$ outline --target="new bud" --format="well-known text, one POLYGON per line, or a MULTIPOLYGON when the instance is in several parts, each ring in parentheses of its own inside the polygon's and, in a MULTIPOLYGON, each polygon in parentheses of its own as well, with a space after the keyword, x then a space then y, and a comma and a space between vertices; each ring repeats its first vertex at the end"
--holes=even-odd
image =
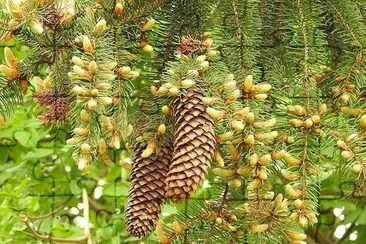
POLYGON ((10 79, 14 79, 18 77, 19 75, 18 71, 15 69, 9 68, 8 66, 4 65, 0 65, 0 72, 2 73, 10 79))
POLYGON ((179 88, 178 88, 174 86, 175 87, 171 87, 169 90, 169 95, 174 97, 178 95, 180 91, 179 88))
POLYGON ((221 119, 225 116, 225 113, 223 112, 210 107, 207 107, 206 111, 208 115, 214 119, 216 121, 220 120, 221 119))
POLYGON ((112 138, 110 144, 109 143, 110 147, 111 147, 118 150, 119 148, 120 150, 120 135, 119 137, 118 133, 115 133, 112 138))
POLYGON ((203 61, 200 66, 201 69, 206 70, 209 68, 209 62, 207 61, 203 61))
POLYGON ((283 177, 288 180, 293 181, 300 179, 300 176, 297 174, 293 172, 283 169, 280 170, 282 171, 280 171, 283 177))
POLYGON ((174 220, 172 226, 172 228, 176 234, 183 234, 184 232, 184 228, 178 221, 174 220))
POLYGON ((250 110, 249 107, 244 107, 246 108, 241 109, 238 111, 234 112, 233 117, 233 118, 243 120, 241 119, 245 119, 248 114, 250 110))
POLYGON ((327 110, 327 108, 326 104, 323 104, 319 105, 319 112, 320 114, 324 114, 327 110))
POLYGON ((307 217, 306 217, 302 215, 300 216, 299 217, 299 225, 304 228, 306 228, 308 225, 308 221, 307 217))
POLYGON ((154 48, 150 45, 148 44, 146 45, 142 48, 145 53, 150 55, 151 54, 154 52, 154 48))
POLYGON ((347 160, 353 157, 353 153, 350 151, 345 150, 343 151, 342 151, 341 155, 343 159, 347 160))
POLYGON ((243 182, 239 179, 236 178, 228 181, 228 186, 230 187, 237 188, 241 187, 242 183, 243 182))
POLYGON ((362 171, 363 167, 361 163, 355 163, 352 167, 353 172, 358 173, 360 173, 362 171))
POLYGON ((206 49, 208 49, 212 47, 213 43, 213 39, 212 38, 208 38, 202 42, 202 47, 206 49))
POLYGON ((96 25, 94 29, 95 32, 100 34, 101 33, 105 31, 107 27, 106 25, 106 21, 105 19, 101 19, 96 25))
POLYGON ((82 109, 80 113, 80 117, 82 121, 86 123, 90 122, 90 114, 84 109, 82 109))
POLYGON ((304 201, 300 200, 301 199, 296 199, 294 202, 294 206, 299 209, 304 207, 304 201))
POLYGON ((164 135, 166 131, 166 127, 165 124, 160 124, 157 131, 158 131, 158 135, 164 135))
POLYGON ((43 28, 43 24, 40 21, 36 20, 31 20, 29 23, 29 25, 33 33, 38 34, 42 34, 44 30, 43 28))
POLYGON ((142 152, 141 156, 142 158, 146 158, 150 156, 151 156, 155 149, 155 143, 149 143, 146 149, 142 152))
POLYGON ((84 35, 83 37, 82 35, 82 40, 83 50, 88 53, 93 54, 94 54, 95 51, 90 39, 89 38, 88 36, 84 35))
POLYGON ((76 94, 77 95, 85 95, 89 92, 88 91, 87 89, 80 86, 76 86, 78 85, 74 86, 72 89, 72 92, 76 94))
POLYGON ((225 90, 228 91, 232 91, 236 89, 236 81, 234 80, 230 81, 227 82, 223 84, 225 85, 223 85, 225 90))
POLYGON ((309 128, 311 128, 313 126, 313 122, 312 119, 308 118, 310 119, 306 119, 304 122, 304 127, 309 128))
POLYGON ((235 120, 231 122, 231 126, 234 130, 238 131, 242 131, 245 127, 245 126, 243 122, 238 120, 235 120))
POLYGON ((169 116, 171 112, 171 110, 169 106, 165 105, 162 107, 162 112, 165 116, 169 116))
POLYGON ((249 75, 245 77, 243 84, 244 91, 249 92, 253 85, 253 76, 251 75, 249 75))
POLYGON ((107 105, 111 105, 113 102, 113 98, 109 97, 100 97, 99 99, 102 104, 107 105))
POLYGON ((212 49, 208 51, 207 54, 207 58, 209 59, 213 59, 219 55, 219 52, 215 50, 212 50, 212 49))
POLYGON ((217 135, 217 138, 219 142, 223 142, 226 141, 231 140, 234 134, 234 133, 230 131, 228 132, 227 132, 217 135))
POLYGON ((195 69, 190 69, 192 70, 188 70, 187 73, 188 76, 197 77, 199 76, 199 72, 195 69))
POLYGON ((258 94, 254 96, 255 100, 262 101, 266 99, 267 99, 268 95, 266 94, 258 94))
POLYGON ((79 67, 84 67, 84 61, 80 58, 76 56, 73 56, 71 61, 76 65, 81 66, 79 67))
POLYGON ((153 18, 150 18, 145 24, 142 28, 142 31, 147 32, 145 31, 150 31, 154 26, 156 22, 153 18))
POLYGON ((254 117, 255 117, 253 112, 249 112, 245 117, 245 121, 250 124, 252 124, 254 121, 254 117))
POLYGON ((366 114, 365 114, 361 116, 360 122, 360 126, 362 129, 366 129, 366 114))
POLYGON ((342 140, 338 140, 337 142, 337 146, 342 149, 346 149, 347 148, 347 144, 343 141, 342 140))
POLYGON ((78 161, 77 163, 79 171, 80 170, 82 170, 86 168, 88 164, 88 162, 86 158, 85 157, 81 157, 78 161))
POLYGON ((342 94, 339 99, 341 101, 339 102, 346 103, 349 101, 350 97, 347 93, 343 94, 342 94))
POLYGON ((91 61, 88 66, 88 70, 93 73, 95 74, 97 72, 98 68, 98 66, 96 62, 95 61, 91 61))
POLYGON ((80 147, 83 153, 86 154, 90 153, 91 150, 91 146, 89 144, 85 143, 83 143, 80 147))
POLYGON ((286 230, 285 232, 288 238, 295 241, 302 241, 306 239, 307 235, 302 233, 300 233, 290 230, 286 230))
POLYGON ((217 102, 217 98, 211 97, 202 97, 201 99, 204 104, 204 105, 208 106, 212 105, 216 100, 217 102))
POLYGON ((231 169, 219 168, 214 168, 212 171, 214 174, 222 177, 230 177, 234 175, 235 171, 231 169))
POLYGON ((8 23, 8 27, 10 31, 13 31, 17 29, 18 27, 19 29, 19 25, 18 21, 17 21, 14 19, 10 19, 8 23))
POLYGON ((255 152, 254 154, 250 155, 248 159, 249 159, 249 164, 252 166, 256 166, 256 165, 258 162, 259 157, 258 156, 255 152))
POLYGON ((205 55, 201 55, 196 58, 197 61, 202 63, 203 62, 206 60, 206 56, 205 55))
POLYGON ((258 162, 262 165, 268 165, 272 160, 272 158, 270 154, 266 154, 262 156, 258 159, 258 162))
POLYGON ((249 230, 253 233, 259 233, 263 232, 267 230, 269 226, 268 224, 262 224, 258 225, 251 225, 249 226, 249 230))
POLYGON ((83 136, 89 134, 89 129, 85 128, 78 127, 74 129, 74 134, 79 136, 83 136))
POLYGON ((8 66, 12 68, 16 68, 15 69, 19 66, 19 62, 18 61, 15 57, 12 51, 9 47, 5 47, 4 50, 4 55, 5 61, 8 66))
POLYGON ((247 145, 252 146, 255 144, 255 140, 254 135, 248 135, 245 139, 244 141, 247 145))
POLYGON ((312 122, 316 124, 320 123, 321 118, 320 117, 319 115, 315 115, 311 116, 311 118, 312 122))
POLYGON ((349 135, 346 139, 347 142, 351 141, 357 138, 358 137, 358 133, 353 133, 349 135))
POLYGON ((97 106, 97 101, 95 99, 91 98, 88 100, 87 106, 89 110, 96 110, 98 105, 97 106))
POLYGON ((189 88, 195 85, 197 83, 193 80, 189 79, 184 79, 186 80, 182 80, 180 83, 180 85, 184 88, 189 88))
POLYGON ((116 3, 114 10, 115 13, 118 14, 122 14, 124 11, 124 7, 122 3, 118 2, 119 3, 116 3))
POLYGON ((257 84, 259 85, 255 85, 254 88, 255 92, 260 93, 266 93, 273 87, 269 84, 257 84))

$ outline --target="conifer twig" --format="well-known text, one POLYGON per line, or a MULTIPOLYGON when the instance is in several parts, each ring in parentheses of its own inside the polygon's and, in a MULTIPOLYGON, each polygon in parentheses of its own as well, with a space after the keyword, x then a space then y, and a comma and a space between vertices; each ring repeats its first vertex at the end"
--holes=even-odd
POLYGON ((162 6, 168 2, 167 0, 157 0, 157 1, 146 4, 146 7, 136 10, 129 16, 125 18, 121 21, 121 24, 127 24, 141 17, 142 17, 153 10, 162 6))

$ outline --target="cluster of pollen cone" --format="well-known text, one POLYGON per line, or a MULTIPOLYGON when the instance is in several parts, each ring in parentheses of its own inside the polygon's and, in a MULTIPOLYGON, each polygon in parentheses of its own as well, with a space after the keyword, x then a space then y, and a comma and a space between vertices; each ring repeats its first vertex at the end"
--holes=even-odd
POLYGON ((140 237, 146 235, 150 230, 154 228, 159 217, 158 216, 161 211, 161 205, 166 198, 176 203, 180 203, 188 199, 197 190, 206 177, 211 161, 213 160, 216 142, 213 127, 213 122, 206 112, 207 108, 202 101, 203 95, 202 89, 195 85, 191 84, 182 87, 185 89, 174 97, 170 104, 170 114, 172 117, 174 125, 174 132, 172 140, 162 140, 155 141, 154 145, 137 145, 134 151, 135 155, 132 164, 132 172, 130 196, 127 208, 126 215, 128 230, 132 235, 140 237))

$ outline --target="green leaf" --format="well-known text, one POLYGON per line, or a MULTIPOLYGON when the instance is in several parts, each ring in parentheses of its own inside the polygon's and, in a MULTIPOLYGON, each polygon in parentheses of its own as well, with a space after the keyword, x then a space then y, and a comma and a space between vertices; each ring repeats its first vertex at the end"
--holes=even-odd
POLYGON ((69 184, 69 187, 72 194, 76 195, 80 195, 82 190, 81 189, 78 184, 76 180, 71 180, 69 184))
POLYGON ((29 152, 23 156, 23 159, 26 160, 38 158, 42 158, 50 155, 55 152, 54 151, 53 149, 37 148, 35 149, 34 149, 30 152, 29 152))
POLYGON ((29 143, 31 142, 30 140, 32 136, 33 135, 29 132, 25 131, 18 131, 14 133, 14 137, 22 146, 27 147, 31 147, 33 146, 29 143))
POLYGON ((51 218, 45 218, 47 219, 42 219, 40 222, 39 228, 38 231, 43 234, 49 234, 52 228, 53 219, 51 218))
POLYGON ((6 148, 0 148, 0 164, 5 163, 7 162, 9 153, 8 154, 8 149, 6 148))

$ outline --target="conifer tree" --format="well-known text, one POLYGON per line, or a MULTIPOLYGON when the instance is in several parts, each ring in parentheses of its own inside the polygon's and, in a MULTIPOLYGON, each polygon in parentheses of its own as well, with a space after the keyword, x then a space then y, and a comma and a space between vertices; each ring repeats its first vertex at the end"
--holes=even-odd
POLYGON ((314 0, 171 0, 85 0, 3 0, 0 15, 0 35, 3 41, 12 39, 28 48, 23 59, 17 58, 9 47, 4 47, 4 63, 0 65, 0 114, 6 119, 29 92, 43 112, 39 117, 40 122, 67 129, 70 135, 67 141, 73 148, 73 157, 80 171, 86 174, 92 164, 103 164, 107 167, 114 163, 111 156, 117 150, 131 151, 134 157, 131 168, 130 194, 125 217, 130 235, 144 237, 156 227, 156 235, 161 243, 307 243, 307 230, 318 222, 319 204, 324 172, 331 170, 338 171, 349 181, 353 182, 354 188, 345 195, 350 198, 365 197, 366 191, 366 5, 365 1, 337 0, 318 1, 314 0), (159 215, 166 202, 187 204, 185 210, 161 220, 159 215), (203 185, 210 185, 208 198, 201 189, 203 185))

